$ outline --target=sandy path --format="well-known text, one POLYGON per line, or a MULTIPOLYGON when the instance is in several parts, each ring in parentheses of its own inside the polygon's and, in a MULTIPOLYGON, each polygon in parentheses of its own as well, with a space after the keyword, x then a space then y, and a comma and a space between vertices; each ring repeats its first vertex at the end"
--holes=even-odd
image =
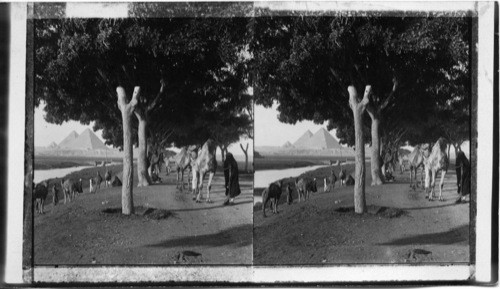
MULTIPOLYGON (((280 214, 263 218, 260 209, 254 212, 254 256, 255 264, 311 264, 334 263, 397 263, 420 262, 469 262, 469 204, 454 204, 458 196, 456 192, 456 178, 454 170, 449 170, 445 180, 443 195, 445 202, 427 201, 422 189, 410 190, 408 173, 403 176, 396 174, 397 182, 376 187, 366 186, 367 205, 399 208, 405 210, 406 214, 395 218, 387 218, 371 214, 360 215, 338 212, 334 209, 353 206, 353 187, 335 188, 334 193, 322 193, 322 189, 312 197, 310 201, 288 205, 282 204, 279 208, 280 214), (416 249, 424 254, 410 255, 416 249)), ((368 173, 366 183, 370 183, 368 173)))
MULTIPOLYGON (((35 215, 34 251, 35 264, 163 264, 186 263, 221 264, 250 264, 252 260, 252 175, 240 175, 240 182, 242 193, 231 206, 223 206, 224 196, 224 179, 219 171, 214 179, 211 196, 213 203, 194 203, 191 194, 179 192, 175 187, 175 173, 168 176, 161 174, 164 183, 142 188, 134 188, 134 205, 167 210, 170 217, 160 220, 151 220, 141 216, 124 216, 118 213, 102 213, 104 209, 121 209, 121 188, 102 189, 98 194, 89 194, 85 192, 73 202, 66 205, 46 206, 46 215, 35 215), (185 253, 179 257, 179 252, 190 251, 185 253)), ((140 214, 145 211, 140 209, 136 212, 140 214)))

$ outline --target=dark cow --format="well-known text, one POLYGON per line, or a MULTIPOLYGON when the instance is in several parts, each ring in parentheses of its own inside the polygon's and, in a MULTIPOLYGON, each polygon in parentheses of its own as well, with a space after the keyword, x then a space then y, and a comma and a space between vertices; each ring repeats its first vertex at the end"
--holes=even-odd
POLYGON ((33 197, 35 201, 35 210, 40 214, 44 214, 44 203, 46 198, 48 194, 48 184, 45 180, 44 182, 37 184, 34 191, 33 196, 33 197))
POLYGON ((113 178, 113 180, 111 182, 111 186, 113 187, 117 187, 122 186, 122 183, 120 179, 115 175, 113 178))
POLYGON ((282 191, 282 186, 283 182, 284 181, 280 180, 279 185, 275 183, 270 184, 268 188, 263 191, 262 197, 263 203, 262 201, 263 216, 266 217, 265 210, 267 204, 270 199, 271 201, 271 208, 273 213, 276 214, 278 213, 277 208, 278 204, 282 191))
POLYGON ((299 199, 299 203, 300 201, 302 196, 305 202, 308 199, 311 192, 317 192, 316 178, 312 179, 313 180, 306 178, 302 178, 300 179, 296 179, 296 182, 295 182, 298 194, 299 199))
POLYGON ((347 179, 346 184, 348 186, 354 185, 355 184, 355 180, 354 179, 350 174, 347 179))
POLYGON ((82 185, 82 180, 81 178, 78 182, 73 180, 69 179, 65 181, 61 179, 61 186, 63 191, 64 197, 64 204, 66 204, 66 201, 67 197, 70 203, 71 199, 75 199, 76 193, 81 193, 83 192, 82 185))

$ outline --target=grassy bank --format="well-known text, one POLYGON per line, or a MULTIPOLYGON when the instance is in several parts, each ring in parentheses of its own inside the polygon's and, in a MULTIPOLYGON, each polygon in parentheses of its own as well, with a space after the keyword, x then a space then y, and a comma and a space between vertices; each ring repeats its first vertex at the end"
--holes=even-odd
MULTIPOLYGON (((298 176, 298 178, 316 178, 318 192, 323 190, 324 178, 329 177, 331 173, 330 167, 324 167, 318 169, 306 172, 298 176)), ((286 178, 282 179, 284 188, 289 184, 292 188, 292 195, 293 199, 298 198, 297 192, 295 188, 295 177, 291 178, 286 178)), ((354 171, 355 167, 354 164, 349 164, 343 166, 347 174, 354 175, 354 171)), ((254 196, 261 196, 262 192, 264 188, 260 187, 258 188, 254 188, 254 196)), ((333 169, 338 179, 340 170, 340 166, 334 166, 333 169)), ((284 190, 279 202, 280 204, 286 202, 285 190, 284 190)), ((335 187, 339 186, 339 182, 338 180, 335 187)), ((256 208, 261 209, 260 205, 257 205, 256 208)), ((368 182, 368 174, 367 178, 366 182, 368 182)), ((369 163, 366 165, 369 166, 369 163)))
MULTIPOLYGON (((105 160, 103 157, 90 157, 84 156, 80 157, 68 156, 35 156, 34 161, 34 170, 45 170, 62 168, 66 168, 80 166, 94 166, 96 161, 100 163, 105 160)), ((108 158, 108 162, 122 162, 122 158, 108 158)))
MULTIPOLYGON (((274 155, 270 156, 265 156, 261 158, 257 158, 254 160, 255 164, 255 169, 258 170, 285 169, 302 167, 316 165, 328 164, 332 161, 345 161, 347 157, 338 157, 308 156, 287 156, 274 155)), ((355 159, 347 158, 349 162, 355 159)))
MULTIPOLYGON (((61 179, 68 179, 79 180, 80 178, 84 181, 82 185, 84 189, 89 187, 89 182, 90 178, 96 177, 98 170, 101 175, 104 179, 104 175, 107 169, 111 171, 113 176, 121 173, 123 169, 123 165, 109 165, 105 167, 95 167, 84 169, 79 171, 73 172, 61 178, 53 178, 46 180, 50 184, 48 185, 57 184, 57 189, 61 189, 60 188, 61 179)), ((136 167, 134 164, 134 171, 136 171, 136 167)))

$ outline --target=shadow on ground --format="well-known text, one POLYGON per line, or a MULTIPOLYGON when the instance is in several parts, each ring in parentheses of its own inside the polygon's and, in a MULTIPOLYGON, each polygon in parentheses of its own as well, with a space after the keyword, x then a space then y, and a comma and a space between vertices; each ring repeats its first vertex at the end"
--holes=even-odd
POLYGON ((174 239, 170 239, 154 244, 147 245, 147 247, 160 247, 164 248, 181 247, 193 247, 197 246, 214 247, 229 245, 232 245, 236 247, 244 247, 252 244, 252 240, 253 224, 244 224, 224 230, 218 233, 183 237, 174 239))
POLYGON ((463 242, 467 242, 469 233, 469 226, 464 225, 454 229, 444 232, 416 235, 408 237, 393 240, 389 242, 378 244, 379 245, 389 245, 398 246, 418 244, 437 244, 446 245, 458 243, 463 242))

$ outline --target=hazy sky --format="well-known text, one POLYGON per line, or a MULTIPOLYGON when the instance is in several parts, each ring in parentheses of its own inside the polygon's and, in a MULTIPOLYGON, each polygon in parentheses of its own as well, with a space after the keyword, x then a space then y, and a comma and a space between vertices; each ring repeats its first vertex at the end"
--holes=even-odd
MULTIPOLYGON (((314 134, 321 128, 326 128, 326 122, 322 125, 318 125, 310 121, 306 121, 298 122, 294 125, 281 123, 278 119, 277 104, 274 104, 272 108, 265 108, 259 105, 255 105, 255 146, 282 146, 287 141, 293 143, 304 134, 306 130, 310 130, 314 134)), ((329 131, 336 140, 335 130, 329 131)))
MULTIPOLYGON (((44 118, 45 113, 43 110, 44 104, 42 103, 39 107, 35 109, 34 120, 34 131, 35 137, 34 141, 36 146, 48 146, 52 142, 58 144, 67 136, 68 136, 73 129, 76 133, 80 134, 87 128, 92 129, 93 122, 91 125, 87 126, 82 125, 78 122, 73 121, 67 122, 61 125, 57 125, 46 122, 44 118)), ((104 142, 102 135, 102 130, 94 133, 104 142)))
MULTIPOLYGON (((70 134, 73 130, 79 134, 81 134, 86 128, 90 128, 92 130, 93 123, 87 126, 82 125, 78 122, 72 121, 64 123, 60 125, 51 124, 45 121, 44 116, 45 114, 43 110, 44 104, 42 103, 39 107, 35 109, 34 121, 35 123, 34 131, 35 137, 34 141, 36 146, 46 147, 52 142, 59 144, 64 138, 70 134)), ((227 150, 235 155, 244 155, 240 147, 240 143, 234 143, 227 150)), ((253 141, 250 139, 241 139, 240 142, 243 143, 243 147, 246 147, 246 144, 249 143, 249 147, 248 151, 249 155, 253 155, 253 141)), ((102 130, 94 132, 103 143, 102 130)))

